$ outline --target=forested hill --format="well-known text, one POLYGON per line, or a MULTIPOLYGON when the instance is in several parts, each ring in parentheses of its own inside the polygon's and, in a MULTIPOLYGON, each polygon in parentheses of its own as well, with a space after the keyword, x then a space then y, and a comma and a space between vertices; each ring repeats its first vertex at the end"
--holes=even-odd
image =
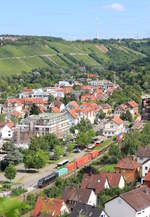
POLYGON ((150 39, 138 40, 109 40, 77 41, 71 42, 60 39, 48 37, 20 37, 16 40, 12 41, 13 37, 12 36, 11 41, 9 38, 0 42, 0 75, 5 75, 18 74, 24 71, 29 73, 32 69, 39 68, 66 68, 80 65, 78 66, 86 65, 84 66, 107 68, 112 65, 121 65, 126 63, 130 63, 136 60, 140 60, 149 56, 150 52, 150 39))

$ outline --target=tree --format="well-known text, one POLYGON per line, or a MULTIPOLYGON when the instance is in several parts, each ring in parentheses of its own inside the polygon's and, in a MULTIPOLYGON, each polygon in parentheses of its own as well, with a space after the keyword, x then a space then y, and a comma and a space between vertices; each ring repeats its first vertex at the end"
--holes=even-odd
POLYGON ((48 97, 48 104, 50 104, 54 101, 54 97, 50 94, 48 97))
POLYGON ((55 146, 54 155, 56 159, 59 159, 61 155, 62 157, 64 154, 64 150, 63 146, 57 146, 59 145, 55 146))
POLYGON ((126 134, 125 137, 125 138, 122 144, 122 148, 121 150, 123 155, 132 155, 136 153, 137 149, 141 142, 139 140, 139 134, 135 131, 131 131, 131 132, 126 134))
POLYGON ((16 169, 14 165, 10 164, 6 167, 5 172, 5 177, 11 181, 11 180, 15 178, 16 174, 16 169))
POLYGON ((40 112, 40 108, 35 104, 34 103, 31 107, 30 111, 30 115, 38 115, 40 112))
POLYGON ((109 150, 110 163, 117 163, 118 161, 121 157, 121 152, 119 148, 116 144, 112 144, 112 145, 109 150))
POLYGON ((74 144, 71 142, 70 141, 67 145, 67 150, 68 152, 72 152, 74 148, 74 144))
POLYGON ((1 113, 3 114, 0 114, 0 122, 4 122, 5 120, 5 114, 1 113))
POLYGON ((9 151, 11 147, 11 143, 9 142, 5 142, 4 144, 3 142, 2 150, 7 151, 9 151))
POLYGON ((104 110, 100 110, 98 114, 98 118, 100 119, 104 119, 106 115, 103 111, 104 110))
POLYGON ((3 148, 6 152, 7 150, 7 154, 4 159, 4 160, 6 164, 12 164, 10 163, 15 164, 17 164, 23 161, 23 156, 21 152, 11 143, 10 143, 6 142, 8 143, 4 143, 3 148))
POLYGON ((130 122, 132 122, 132 115, 128 109, 126 112, 127 113, 122 113, 120 117, 122 120, 126 120, 130 122))
POLYGON ((132 115, 128 109, 126 112, 126 120, 130 122, 132 122, 133 118, 132 119, 132 115))
POLYGON ((30 150, 28 150, 25 154, 23 162, 24 162, 25 169, 26 168, 31 169, 29 168, 39 169, 45 166, 48 160, 48 154, 41 150, 39 150, 35 152, 34 152, 30 150))

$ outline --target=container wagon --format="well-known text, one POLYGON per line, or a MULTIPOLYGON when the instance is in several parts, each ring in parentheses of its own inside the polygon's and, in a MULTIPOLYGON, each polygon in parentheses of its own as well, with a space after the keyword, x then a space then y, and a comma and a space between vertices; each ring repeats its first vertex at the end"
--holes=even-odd
POLYGON ((77 169, 78 168, 79 168, 86 164, 87 163, 91 160, 91 156, 90 155, 86 155, 86 156, 80 158, 75 161, 77 169))
POLYGON ((69 164, 68 163, 67 170, 68 168, 68 173, 73 171, 76 170, 76 164, 77 163, 73 162, 69 164))
POLYGON ((95 151, 92 151, 88 154, 92 157, 90 158, 93 159, 95 158, 99 155, 99 151, 98 150, 93 150, 95 151))
POLYGON ((59 177, 62 176, 69 174, 68 173, 68 169, 66 168, 62 168, 58 170, 57 171, 59 177))

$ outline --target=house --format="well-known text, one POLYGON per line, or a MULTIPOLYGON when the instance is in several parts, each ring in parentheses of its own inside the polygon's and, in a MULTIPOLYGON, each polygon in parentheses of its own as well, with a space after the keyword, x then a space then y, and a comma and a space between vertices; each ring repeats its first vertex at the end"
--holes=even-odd
POLYGON ((70 209, 72 210, 75 205, 79 202, 93 206, 96 206, 97 202, 97 197, 93 190, 91 189, 72 188, 67 188, 69 187, 65 188, 64 193, 63 191, 63 195, 62 197, 65 202, 70 209))
POLYGON ((110 116, 112 113, 112 107, 108 104, 101 104, 100 107, 101 105, 101 110, 107 115, 105 116, 110 116))
POLYGON ((141 175, 142 173, 141 178, 141 180, 142 184, 145 177, 150 169, 150 159, 149 159, 145 161, 144 161, 142 165, 141 166, 141 175))
POLYGON ((80 107, 77 103, 76 101, 70 101, 66 106, 67 111, 68 110, 75 109, 79 109, 80 107))
POLYGON ((144 147, 140 146, 137 151, 137 162, 142 165, 144 162, 150 159, 150 146, 144 147))
POLYGON ((150 169, 144 178, 143 182, 145 186, 146 185, 149 189, 150 188, 150 169))
POLYGON ((135 160, 130 157, 125 157, 127 158, 124 158, 118 162, 115 166, 115 172, 117 173, 121 173, 124 177, 127 184, 132 183, 134 183, 140 176, 140 164, 135 160))
POLYGON ((83 215, 85 217, 107 217, 107 216, 103 210, 99 208, 89 205, 81 203, 77 203, 73 209, 73 211, 70 215, 70 217, 81 217, 83 215))
POLYGON ((90 124, 94 124, 94 120, 96 119, 96 115, 99 110, 99 106, 95 103, 84 103, 79 107, 74 108, 76 109, 69 109, 68 111, 68 115, 70 115, 70 119, 72 120, 71 122, 75 124, 78 124, 81 120, 82 119, 87 119, 92 123, 90 124))
POLYGON ((0 135, 1 139, 6 140, 4 139, 9 140, 10 140, 14 137, 13 136, 15 125, 13 122, 9 122, 7 123, 1 128, 0 129, 0 135))
POLYGON ((87 92, 85 91, 92 93, 93 88, 89 85, 82 85, 81 88, 82 91, 87 92))
POLYGON ((126 104, 129 106, 129 110, 132 116, 135 117, 137 114, 138 116, 138 105, 135 101, 131 101, 126 104))
POLYGON ((64 86, 62 87, 69 86, 73 86, 73 81, 65 80, 63 81, 59 81, 59 86, 61 87, 64 86))
POLYGON ((141 178, 142 184, 144 179, 144 178, 147 174, 150 168, 150 146, 144 147, 140 146, 137 151, 137 161, 141 166, 142 177, 141 178))
POLYGON ((59 100, 58 99, 54 100, 54 102, 52 104, 52 111, 57 113, 59 110, 59 112, 63 112, 65 110, 65 106, 64 103, 63 103, 59 100))
POLYGON ((109 217, 146 217, 150 216, 150 189, 147 188, 147 186, 142 186, 138 188, 122 194, 105 203, 105 211, 109 217))
POLYGON ((35 207, 32 213, 32 216, 35 217, 40 217, 38 216, 42 217, 46 216, 47 217, 55 217, 69 213, 69 211, 65 203, 62 199, 50 198, 46 198, 39 196, 35 205, 35 207))
POLYGON ((95 102, 96 100, 96 96, 92 94, 88 93, 86 94, 81 96, 81 102, 95 102))
POLYGON ((126 113, 127 111, 128 110, 131 114, 133 118, 137 115, 138 115, 138 105, 135 101, 132 101, 122 104, 115 108, 114 114, 115 116, 119 116, 123 113, 126 113))
POLYGON ((113 119, 109 121, 105 124, 103 131, 103 135, 109 138, 110 137, 115 136, 119 136, 124 134, 125 132, 125 128, 123 120, 118 117, 114 116, 116 117, 111 118, 113 119))
POLYGON ((65 95, 73 92, 73 88, 70 86, 64 86, 63 89, 64 89, 64 93, 65 95))
POLYGON ((90 175, 86 174, 84 174, 81 185, 82 190, 83 189, 91 189, 97 194, 98 194, 103 190, 107 188, 110 189, 110 188, 114 188, 119 187, 117 188, 123 189, 125 186, 125 180, 122 174, 110 172, 108 173, 104 172, 100 172, 102 173, 90 175))
POLYGON ((119 118, 122 113, 126 113, 126 112, 128 108, 129 107, 125 104, 120 104, 122 105, 117 106, 114 111, 114 115, 117 116, 119 116, 119 118))

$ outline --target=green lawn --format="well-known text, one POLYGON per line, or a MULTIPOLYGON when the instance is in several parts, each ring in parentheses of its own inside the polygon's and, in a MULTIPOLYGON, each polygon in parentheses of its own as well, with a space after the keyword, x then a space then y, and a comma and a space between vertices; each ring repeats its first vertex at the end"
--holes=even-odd
POLYGON ((115 164, 108 164, 110 165, 105 165, 103 169, 104 172, 114 172, 114 168, 115 164))

